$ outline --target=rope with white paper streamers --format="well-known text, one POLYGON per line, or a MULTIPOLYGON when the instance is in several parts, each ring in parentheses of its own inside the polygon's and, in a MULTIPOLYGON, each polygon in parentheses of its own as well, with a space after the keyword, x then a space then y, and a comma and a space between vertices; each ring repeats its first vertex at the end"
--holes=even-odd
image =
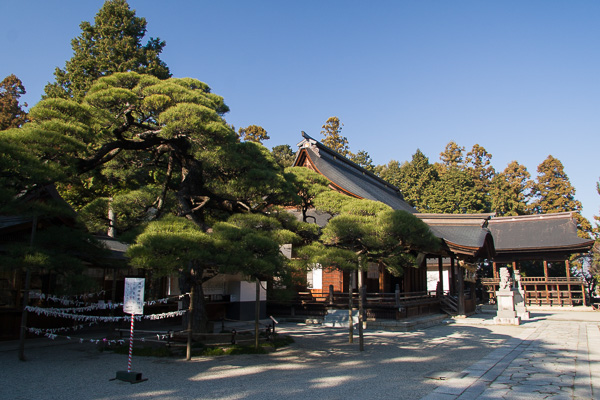
MULTIPOLYGON (((91 304, 92 305, 83 306, 86 302, 78 300, 69 300, 65 298, 52 295, 46 295, 42 294, 38 297, 42 300, 57 302, 64 306, 67 305, 74 305, 79 306, 71 309, 76 310, 87 311, 97 309, 114 309, 122 307, 124 303, 112 303, 108 302, 91 304)), ((151 306, 157 304, 166 304, 170 300, 177 299, 181 299, 189 295, 189 293, 184 293, 186 294, 177 295, 155 300, 144 301, 144 306, 151 306)), ((77 298, 83 298, 92 297, 99 294, 95 294, 93 295, 85 295, 77 296, 77 298)), ((76 313, 80 311, 72 311, 76 313)))
MULTIPOLYGON (((43 315, 49 317, 57 317, 71 319, 76 321, 91 322, 108 322, 129 321, 130 317, 128 316, 98 316, 75 314, 64 312, 59 309, 54 308, 50 309, 32 306, 27 306, 26 308, 28 312, 32 312, 38 315, 43 315)), ((160 314, 138 315, 135 316, 135 320, 140 321, 143 319, 148 320, 157 320, 176 317, 184 315, 189 310, 179 310, 160 314)))
MULTIPOLYGON (((59 331, 66 328, 43 329, 30 327, 31 328, 27 328, 28 332, 35 334, 39 336, 44 336, 50 339, 54 340, 58 338, 64 338, 68 340, 75 340, 82 344, 85 343, 98 344, 102 343, 109 346, 112 345, 125 345, 125 339, 109 339, 105 338, 101 339, 87 339, 74 337, 70 335, 59 335, 53 332, 59 331)), ((170 333, 158 333, 152 336, 157 338, 155 339, 159 341, 164 340, 168 340, 173 334, 169 332, 170 333)), ((146 342, 147 338, 143 337, 141 338, 134 338, 135 341, 146 342)))

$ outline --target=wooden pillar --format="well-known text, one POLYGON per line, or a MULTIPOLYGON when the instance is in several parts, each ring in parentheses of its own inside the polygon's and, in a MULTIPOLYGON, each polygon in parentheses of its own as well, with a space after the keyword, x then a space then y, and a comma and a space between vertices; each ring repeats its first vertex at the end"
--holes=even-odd
MULTIPOLYGON (((333 284, 330 284, 329 287, 329 292, 328 297, 329 305, 333 305, 334 301, 334 288, 333 284)), ((351 287, 350 285, 349 293, 351 293, 351 287)), ((353 272, 349 273, 352 274, 352 273, 353 272)))
POLYGON ((464 269, 458 265, 457 270, 457 280, 458 302, 458 315, 465 316, 465 304, 464 281, 464 269))
POLYGON ((455 261, 453 256, 451 256, 450 259, 450 273, 449 286, 450 294, 456 294, 456 287, 455 282, 456 276, 455 265, 455 261))
POLYGON ((497 263, 495 262, 493 262, 493 277, 494 279, 498 279, 499 278, 498 271, 497 263))
POLYGON ((379 275, 379 291, 380 293, 384 293, 386 292, 387 282, 387 276, 386 271, 383 265, 378 265, 379 275))
POLYGON ((439 281, 438 286, 440 291, 439 295, 442 296, 443 296, 444 292, 443 275, 443 258, 444 257, 440 256, 438 258, 438 265, 439 281))
POLYGON ((572 290, 570 282, 571 273, 570 272, 570 264, 569 259, 565 260, 565 265, 567 281, 568 297, 569 305, 571 306, 573 305, 572 294, 572 290))
POLYGON ((513 272, 515 271, 518 271, 519 270, 518 265, 516 261, 514 261, 512 262, 513 272))
POLYGON ((420 290, 421 292, 425 292, 426 295, 427 293, 427 260, 425 257, 420 267, 421 273, 420 275, 421 279, 420 290))
POLYGON ((543 263, 544 267, 545 285, 544 285, 546 293, 546 304, 551 305, 550 300, 550 288, 548 284, 548 264, 546 260, 544 260, 543 263))

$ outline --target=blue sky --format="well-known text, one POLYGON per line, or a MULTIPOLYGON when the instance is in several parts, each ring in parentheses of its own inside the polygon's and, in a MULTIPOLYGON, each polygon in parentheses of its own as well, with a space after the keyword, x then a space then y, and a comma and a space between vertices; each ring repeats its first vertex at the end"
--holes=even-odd
MULTIPOLYGON (((537 167, 549 154, 561 160, 589 220, 600 213, 600 198, 595 189, 600 176, 597 157, 600 146, 600 2, 594 1, 313 1, 183 1, 129 0, 131 7, 148 20, 148 37, 159 37, 167 42, 162 58, 176 77, 193 77, 208 83, 216 94, 222 95, 232 111, 225 118, 237 128, 255 124, 263 126, 272 138, 264 144, 270 147, 281 144, 296 145, 301 139, 300 130, 320 139, 321 126, 331 115, 340 117, 352 151, 367 150, 376 164, 409 160, 418 148, 434 162, 451 139, 468 150, 476 143, 486 148, 496 170, 503 170, 510 161, 517 160, 535 177, 537 167)), ((2 0, 0 7, 3 22, 0 26, 0 78, 14 72, 28 89, 23 99, 33 106, 39 99, 46 83, 53 80, 53 71, 73 55, 69 41, 80 34, 79 22, 92 20, 104 1, 2 0)))

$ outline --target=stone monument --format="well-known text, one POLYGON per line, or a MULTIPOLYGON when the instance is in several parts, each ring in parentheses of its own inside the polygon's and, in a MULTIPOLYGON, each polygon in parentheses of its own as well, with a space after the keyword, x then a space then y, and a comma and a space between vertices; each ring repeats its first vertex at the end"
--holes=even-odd
POLYGON ((494 319, 494 323, 500 325, 520 325, 521 318, 517 314, 515 307, 515 293, 510 275, 510 274, 505 266, 500 269, 500 282, 499 289, 496 293, 497 303, 498 308, 497 311, 497 315, 494 319))
POLYGON ((514 297, 515 305, 515 310, 518 316, 523 320, 530 320, 530 314, 526 307, 524 299, 524 293, 521 282, 521 276, 520 271, 516 270, 514 272, 514 289, 515 293, 514 297))

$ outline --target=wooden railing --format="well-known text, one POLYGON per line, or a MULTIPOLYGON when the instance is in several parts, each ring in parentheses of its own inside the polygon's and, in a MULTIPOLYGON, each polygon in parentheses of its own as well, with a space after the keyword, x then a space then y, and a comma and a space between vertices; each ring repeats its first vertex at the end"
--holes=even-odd
MULTIPOLYGON (((440 299, 426 292, 413 292, 409 293, 366 293, 365 311, 368 320, 385 319, 400 319, 412 316, 439 312, 440 306, 440 299)), ((272 308, 274 314, 297 316, 303 315, 308 316, 324 316, 329 308, 347 309, 349 301, 349 294, 336 292, 332 296, 328 293, 322 293, 300 292, 295 299, 285 304, 270 301, 267 306, 272 308)), ((353 307, 357 309, 359 297, 358 293, 353 293, 353 307)))
MULTIPOLYGON (((521 283, 524 293, 525 300, 527 305, 547 305, 554 306, 577 305, 585 305, 585 296, 583 279, 579 277, 521 277, 521 283)), ((495 302, 495 293, 499 287, 500 279, 496 278, 482 278, 481 282, 487 290, 490 302, 495 302)))
MULTIPOLYGON (((583 284, 583 279, 580 277, 521 277, 522 284, 529 283, 542 283, 557 284, 555 283, 564 284, 572 284, 576 285, 583 284)), ((501 279, 497 278, 481 278, 480 281, 484 284, 499 284, 501 279)))

